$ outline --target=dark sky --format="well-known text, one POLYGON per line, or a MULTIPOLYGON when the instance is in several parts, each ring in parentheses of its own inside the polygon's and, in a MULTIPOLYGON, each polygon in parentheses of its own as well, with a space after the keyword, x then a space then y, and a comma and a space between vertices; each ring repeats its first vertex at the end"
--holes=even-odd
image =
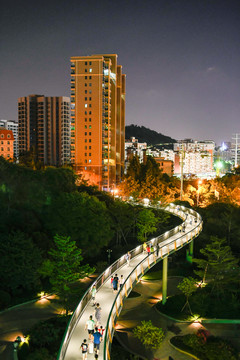
POLYGON ((103 53, 117 53, 119 62, 127 76, 126 117, 126 124, 143 125, 169 136, 176 138, 212 139, 218 142, 231 139, 233 133, 240 133, 240 0, 130 0, 126 1, 90 0, 5 1, 1 8, 1 92, 0 119, 17 119, 17 98, 35 93, 51 96, 70 96, 70 57, 103 53))

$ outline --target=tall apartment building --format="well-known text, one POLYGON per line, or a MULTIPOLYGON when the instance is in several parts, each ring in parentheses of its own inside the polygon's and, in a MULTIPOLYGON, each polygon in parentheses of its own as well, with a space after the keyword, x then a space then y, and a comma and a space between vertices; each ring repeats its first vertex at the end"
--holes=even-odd
POLYGON ((32 149, 33 147, 36 153, 37 159, 46 165, 60 166, 70 162, 70 101, 69 97, 46 97, 43 95, 28 95, 30 96, 18 98, 18 112, 19 134, 19 154, 23 153, 32 149))
POLYGON ((7 130, 11 130, 13 134, 14 138, 13 146, 14 150, 14 155, 13 155, 15 159, 18 159, 19 154, 18 145, 18 122, 14 120, 0 120, 0 128, 3 128, 7 130))
POLYGON ((122 66, 117 64, 117 54, 103 55, 99 55, 71 57, 71 160, 75 167, 77 173, 81 173, 85 179, 89 180, 89 183, 97 185, 102 190, 111 190, 120 182, 124 169, 125 117, 125 76, 122 72, 122 66))
POLYGON ((176 153, 175 157, 174 172, 175 175, 180 175, 181 171, 181 159, 183 155, 183 174, 190 175, 195 175, 199 177, 214 177, 215 173, 213 165, 213 157, 215 145, 214 141, 209 140, 203 141, 198 141, 189 139, 185 139, 185 140, 174 143, 174 150, 176 153))

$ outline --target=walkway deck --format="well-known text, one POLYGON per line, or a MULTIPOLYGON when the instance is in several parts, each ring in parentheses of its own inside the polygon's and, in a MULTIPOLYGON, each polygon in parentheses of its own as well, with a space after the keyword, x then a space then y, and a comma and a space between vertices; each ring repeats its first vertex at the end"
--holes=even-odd
MULTIPOLYGON (((109 358, 111 339, 114 331, 114 321, 122 307, 116 302, 120 295, 121 305, 124 299, 125 294, 128 295, 132 288, 132 280, 130 274, 136 274, 137 281, 148 269, 163 258, 191 241, 198 234, 201 229, 201 217, 196 213, 191 210, 191 216, 189 210, 184 208, 180 209, 172 205, 172 206, 166 209, 185 220, 186 230, 184 234, 180 232, 178 227, 150 241, 154 246, 159 241, 161 249, 157 258, 156 254, 148 256, 142 250, 142 245, 132 251, 132 257, 129 267, 123 257, 118 260, 118 266, 113 265, 107 269, 104 275, 102 275, 100 286, 96 285, 98 289, 96 299, 101 308, 101 324, 106 331, 104 332, 105 344, 104 350, 104 338, 100 346, 99 359, 105 359, 109 358), (122 290, 122 294, 118 293, 118 295, 114 294, 110 283, 111 274, 117 273, 119 278, 122 274, 128 283, 122 290), (114 303, 116 306, 114 317, 114 319, 112 314, 112 322, 109 316, 114 303), (137 254, 140 251, 139 255, 134 256, 134 250, 137 254), (175 233, 171 236, 171 232, 175 233), (111 326, 109 324, 110 320, 111 326)), ((94 309, 90 300, 90 293, 88 293, 86 302, 81 308, 77 309, 70 324, 68 331, 63 342, 61 351, 58 357, 59 360, 78 360, 82 358, 80 346, 84 339, 88 339, 88 333, 85 329, 85 325, 90 315, 94 315, 94 309)), ((94 354, 88 354, 88 360, 94 359, 94 354)))

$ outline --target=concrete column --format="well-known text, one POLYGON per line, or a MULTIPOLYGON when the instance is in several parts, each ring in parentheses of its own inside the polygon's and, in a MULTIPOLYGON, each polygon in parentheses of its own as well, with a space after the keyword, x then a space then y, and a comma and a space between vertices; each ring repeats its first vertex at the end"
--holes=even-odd
POLYGON ((168 256, 166 256, 165 258, 164 256, 163 263, 163 269, 162 286, 162 304, 164 305, 166 303, 167 297, 167 280, 168 264, 168 256))
POLYGON ((186 258, 188 262, 192 263, 193 253, 194 241, 192 240, 189 245, 189 249, 187 249, 186 258))

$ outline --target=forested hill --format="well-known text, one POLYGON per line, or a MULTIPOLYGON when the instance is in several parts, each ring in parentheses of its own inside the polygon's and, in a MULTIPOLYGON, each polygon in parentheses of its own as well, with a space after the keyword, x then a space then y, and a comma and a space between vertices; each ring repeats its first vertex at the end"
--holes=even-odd
POLYGON ((140 143, 145 142, 149 145, 153 145, 165 143, 172 143, 176 142, 176 140, 150 129, 143 126, 139 126, 135 125, 131 124, 133 125, 126 126, 125 129, 125 139, 128 140, 132 137, 135 137, 140 143))

